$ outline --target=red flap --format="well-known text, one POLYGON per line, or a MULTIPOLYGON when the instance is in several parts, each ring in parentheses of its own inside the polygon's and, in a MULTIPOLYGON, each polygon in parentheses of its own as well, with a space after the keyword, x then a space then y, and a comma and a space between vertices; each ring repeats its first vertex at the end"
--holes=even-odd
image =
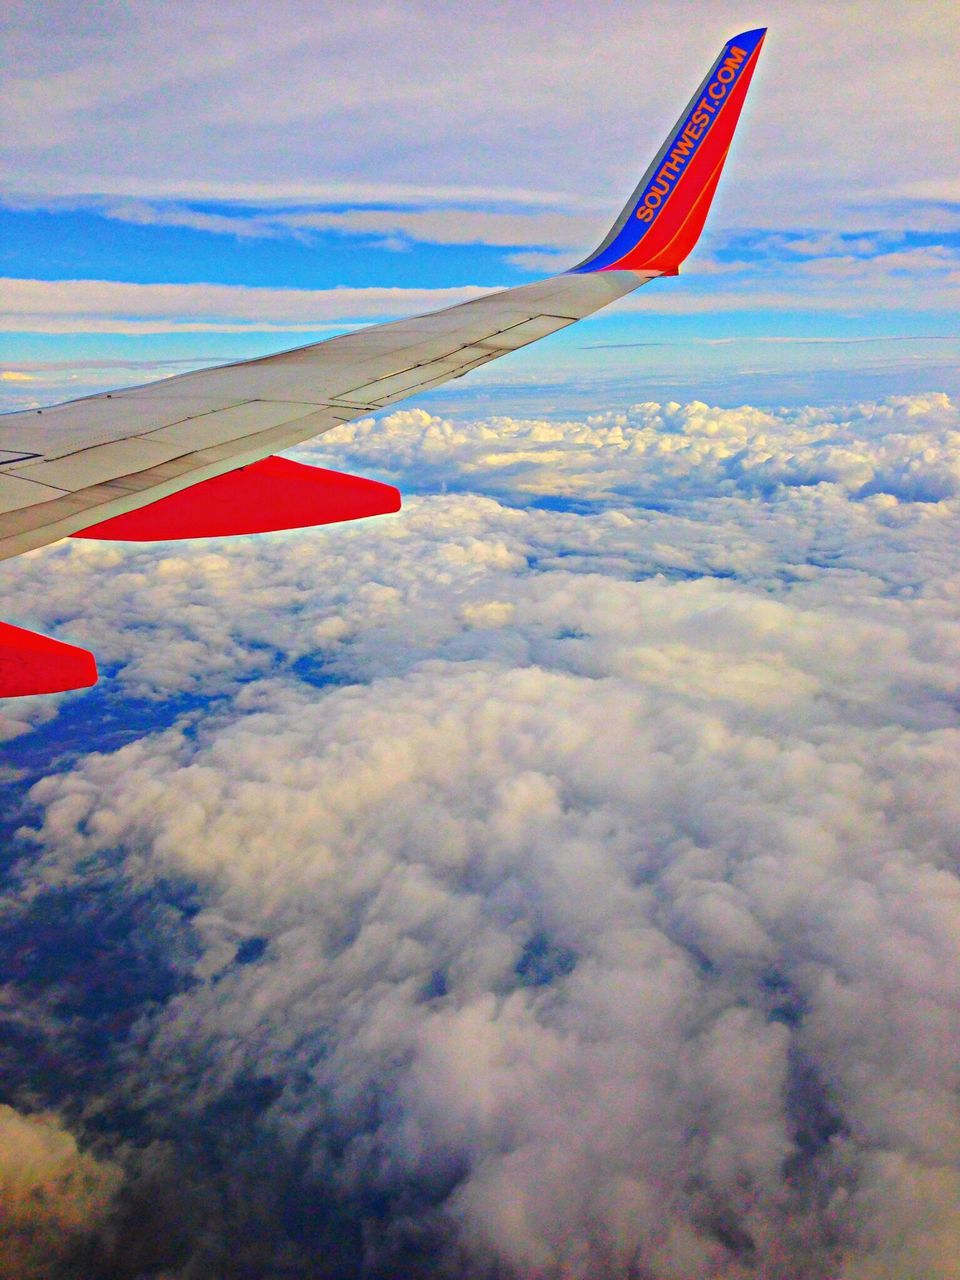
POLYGON ((0 698, 50 693, 91 686, 97 682, 98 674, 94 656, 88 651, 0 621, 0 698))
POLYGON ((400 492, 392 486, 364 478, 310 466, 279 457, 269 458, 208 480, 130 512, 93 525, 72 536, 108 540, 148 541, 247 534, 341 522, 400 510, 400 492))

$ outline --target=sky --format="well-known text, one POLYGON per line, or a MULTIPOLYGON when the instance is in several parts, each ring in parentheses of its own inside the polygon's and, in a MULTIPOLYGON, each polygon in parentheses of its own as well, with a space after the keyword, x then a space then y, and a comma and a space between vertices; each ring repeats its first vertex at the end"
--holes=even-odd
POLYGON ((10 1280, 864 1280, 960 1280, 960 687, 960 438, 955 59, 959 23, 951 5, 713 3, 543 7, 538 23, 520 6, 328 5, 13 5, 4 21, 2 407, 18 408, 290 346, 564 268, 597 242, 726 37, 759 24, 771 28, 706 233, 683 274, 430 396, 337 429, 292 456, 397 484, 405 499, 397 516, 262 537, 146 545, 68 541, 0 564, 0 617, 93 648, 103 677, 91 692, 7 701, 0 709, 0 1270, 10 1280))
POLYGON ((554 381, 567 408, 578 380, 586 408, 597 383, 704 395, 719 403, 824 403, 848 396, 957 389, 960 219, 956 168, 957 104, 952 88, 959 22, 950 3, 785 3, 771 13, 755 3, 598 3, 586 24, 580 7, 548 2, 536 24, 524 4, 369 4, 362 11, 294 0, 265 7, 257 3, 46 4, 40 21, 34 4, 13 2, 4 21, 5 77, 0 112, 0 280, 2 284, 2 408, 40 404, 212 362, 283 349, 368 321, 433 309, 478 288, 509 286, 566 268, 596 246, 724 41, 742 29, 767 25, 771 30, 706 233, 679 280, 662 281, 538 351, 473 377, 457 396, 515 399, 517 383, 554 381))

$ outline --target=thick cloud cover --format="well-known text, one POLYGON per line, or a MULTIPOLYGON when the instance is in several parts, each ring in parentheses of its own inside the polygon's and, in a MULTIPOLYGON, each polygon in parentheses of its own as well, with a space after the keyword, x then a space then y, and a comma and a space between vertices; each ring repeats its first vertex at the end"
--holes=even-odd
MULTIPOLYGON (((956 550, 958 410, 933 395, 827 410, 770 411, 648 404, 578 422, 448 421, 410 410, 347 428, 305 456, 401 478, 412 494, 402 515, 359 527, 169 549, 75 544, 30 555, 6 571, 6 591, 32 606, 33 621, 92 644, 117 674, 99 694, 19 707, 7 762, 29 782, 0 924, 6 995, 8 1125, 39 1134, 65 1167, 38 1238, 54 1238, 57 1215, 84 1228, 87 1276, 259 1276, 790 1277, 865 1280, 960 1276, 960 1128, 956 1067, 960 1037, 956 550)), ((76 1260, 48 1251, 45 1275, 77 1275, 76 1260)))

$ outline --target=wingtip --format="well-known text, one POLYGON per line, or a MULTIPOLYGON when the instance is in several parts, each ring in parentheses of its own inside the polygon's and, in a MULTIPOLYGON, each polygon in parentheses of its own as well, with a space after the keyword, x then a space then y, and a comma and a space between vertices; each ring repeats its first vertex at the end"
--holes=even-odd
POLYGON ((595 252, 571 270, 579 273, 622 269, 672 274, 695 247, 710 207, 767 29, 756 28, 729 39, 607 236, 595 252))

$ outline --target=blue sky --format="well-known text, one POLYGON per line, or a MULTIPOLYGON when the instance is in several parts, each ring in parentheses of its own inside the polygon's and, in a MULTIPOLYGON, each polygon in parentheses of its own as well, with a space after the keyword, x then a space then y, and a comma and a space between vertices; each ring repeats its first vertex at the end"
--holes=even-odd
POLYGON ((70 539, 0 564, 0 617, 93 649, 103 677, 92 691, 5 701, 0 714, 0 1266, 5 1279, 192 1280, 197 1276, 444 1280, 742 1280, 769 1274, 800 1280, 958 1280, 960 976, 960 610, 959 192, 954 165, 956 10, 947 5, 695 3, 595 4, 497 5, 145 2, 9 6, 2 95, 2 404, 11 409, 281 348, 563 268, 596 243, 725 38, 769 21, 770 34, 707 233, 684 274, 418 401, 343 426, 296 451, 299 460, 395 482, 405 503, 395 516, 255 537, 131 545, 70 539))

